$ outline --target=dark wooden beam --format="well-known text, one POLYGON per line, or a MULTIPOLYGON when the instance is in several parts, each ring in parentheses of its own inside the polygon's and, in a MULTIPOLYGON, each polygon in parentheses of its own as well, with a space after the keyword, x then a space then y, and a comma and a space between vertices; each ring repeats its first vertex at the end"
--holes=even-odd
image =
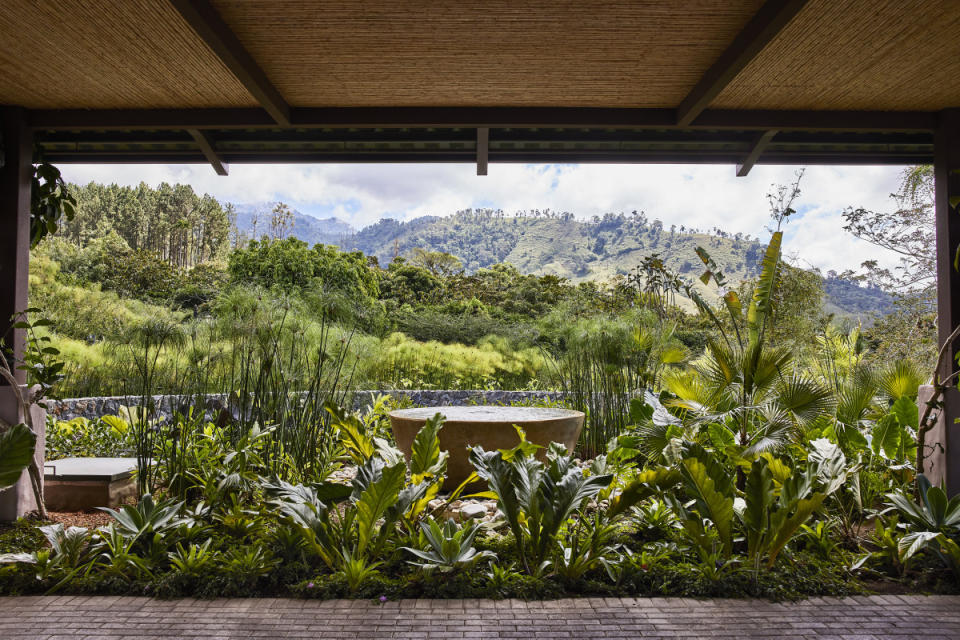
POLYGON ((739 129, 793 131, 903 132, 920 131, 933 132, 938 124, 936 112, 847 111, 751 110, 731 110, 711 109, 702 113, 690 127, 700 129, 739 129))
MULTIPOLYGON (((743 159, 743 153, 658 150, 638 151, 522 149, 516 150, 499 150, 491 149, 487 158, 493 163, 595 163, 656 164, 671 163, 696 164, 726 164, 735 165, 743 159)), ((332 151, 289 150, 256 151, 252 150, 221 152, 222 157, 231 164, 258 163, 460 163, 476 165, 476 153, 474 149, 464 150, 332 151)), ((756 164, 800 165, 885 165, 904 166, 931 163, 933 154, 861 155, 850 153, 811 153, 780 151, 763 155, 756 164)), ((208 160, 199 151, 187 152, 98 152, 47 151, 44 155, 49 161, 59 164, 79 163, 126 164, 208 164, 208 160)))
MULTIPOLYGON (((955 263, 960 249, 960 109, 951 109, 940 112, 938 129, 935 134, 935 204, 938 323, 939 344, 943 345, 952 332, 960 323, 960 274, 955 263)), ((960 395, 952 388, 944 397, 944 412, 942 423, 945 431, 944 436, 945 477, 948 493, 954 495, 960 493, 960 424, 955 423, 960 417, 960 395)), ((956 341, 949 349, 944 368, 940 373, 942 380, 958 370, 956 358, 959 350, 956 341)))
POLYGON ((486 176, 488 172, 489 134, 489 128, 481 127, 477 129, 476 159, 477 165, 477 176, 486 176))
MULTIPOLYGON (((657 109, 552 107, 437 107, 398 107, 388 108, 347 107, 343 108, 295 108, 291 110, 291 126, 299 128, 479 128, 586 128, 607 130, 629 128, 677 129, 673 109, 657 109)), ((108 130, 261 129, 277 128, 277 124, 261 109, 172 109, 150 110, 34 110, 28 113, 29 125, 38 130, 55 131, 108 130)), ((746 130, 884 132, 932 132, 936 127, 936 112, 779 111, 771 110, 707 110, 689 128, 719 130, 746 130)))
MULTIPOLYGON (((2 140, 3 165, 0 169, 0 336, 4 343, 4 348, 12 348, 16 359, 23 359, 25 340, 24 330, 12 328, 12 316, 28 308, 28 281, 30 238, 30 210, 33 148, 32 133, 26 124, 24 110, 16 107, 0 107, 0 134, 2 140)), ((25 383, 25 372, 17 369, 14 374, 20 383, 25 383)), ((6 381, 0 381, 0 386, 6 385, 6 381)))
POLYGON ((739 177, 746 177, 752 168, 757 162, 770 142, 778 132, 775 130, 769 130, 758 135, 754 141, 750 151, 742 163, 738 164, 736 168, 736 175, 739 177))
POLYGON ((197 145, 210 163, 218 175, 224 176, 228 175, 228 165, 221 157, 215 149, 212 139, 204 132, 197 129, 188 129, 187 131, 194 139, 197 145))
POLYGON ((206 0, 170 0, 171 4, 232 73, 279 125, 290 126, 290 107, 260 67, 246 50, 212 5, 206 0))
POLYGON ((678 106, 676 118, 678 126, 688 126, 695 120, 736 76, 762 51, 808 2, 808 0, 768 0, 759 10, 678 106))

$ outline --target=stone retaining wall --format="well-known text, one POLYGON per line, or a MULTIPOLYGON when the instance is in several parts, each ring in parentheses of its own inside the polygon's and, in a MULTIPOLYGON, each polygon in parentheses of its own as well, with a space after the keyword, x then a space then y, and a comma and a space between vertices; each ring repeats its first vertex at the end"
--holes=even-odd
MULTIPOLYGON (((535 391, 456 390, 408 390, 388 391, 366 390, 353 393, 353 410, 362 410, 370 407, 377 396, 384 395, 409 398, 413 406, 460 406, 476 404, 494 404, 531 403, 537 401, 557 401, 563 398, 563 392, 535 391)), ((66 399, 58 401, 46 400, 48 414, 60 420, 67 420, 77 417, 95 419, 101 416, 115 414, 124 406, 138 406, 141 398, 137 396, 115 396, 66 399)), ((158 416, 170 417, 178 407, 194 403, 194 396, 153 396, 158 416)), ((212 394, 204 397, 208 413, 215 414, 225 407, 227 395, 223 394, 212 394)))

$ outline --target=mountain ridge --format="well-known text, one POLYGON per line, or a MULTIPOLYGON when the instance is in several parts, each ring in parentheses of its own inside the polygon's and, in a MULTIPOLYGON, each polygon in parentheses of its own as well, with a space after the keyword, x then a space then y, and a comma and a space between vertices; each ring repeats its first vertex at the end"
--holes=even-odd
MULTIPOLYGON (((587 220, 577 219, 572 213, 541 210, 509 214, 493 209, 466 209, 447 216, 425 215, 405 222, 385 217, 358 230, 338 218, 321 219, 295 211, 291 235, 310 243, 334 244, 345 250, 360 250, 385 266, 396 256, 405 256, 417 248, 450 253, 460 259, 467 273, 506 261, 525 274, 561 276, 574 282, 603 281, 629 273, 651 254, 658 254, 668 268, 696 286, 709 299, 715 299, 717 293, 703 286, 697 279, 704 267, 694 252, 698 246, 705 248, 733 285, 756 276, 765 245, 748 234, 731 234, 719 228, 700 230, 648 218, 644 212, 610 213, 587 220)), ((824 278, 825 306, 829 312, 852 317, 866 318, 892 310, 891 296, 881 290, 834 278, 824 278)), ((269 226, 270 205, 259 205, 269 226)))

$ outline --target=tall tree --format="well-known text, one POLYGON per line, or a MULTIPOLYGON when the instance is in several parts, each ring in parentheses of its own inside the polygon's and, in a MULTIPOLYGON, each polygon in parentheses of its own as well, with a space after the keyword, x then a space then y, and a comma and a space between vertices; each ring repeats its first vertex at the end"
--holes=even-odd
POLYGON ((275 240, 282 240, 293 228, 294 220, 292 211, 288 205, 282 202, 277 202, 271 213, 271 237, 275 240))

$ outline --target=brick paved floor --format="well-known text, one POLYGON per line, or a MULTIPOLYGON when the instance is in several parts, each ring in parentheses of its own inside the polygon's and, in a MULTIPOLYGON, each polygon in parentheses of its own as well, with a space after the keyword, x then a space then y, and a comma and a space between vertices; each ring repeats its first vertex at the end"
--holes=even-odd
POLYGON ((314 601, 287 599, 158 600, 128 597, 53 596, 0 598, 0 637, 4 640, 62 640, 78 638, 89 640, 218 640, 238 638, 356 639, 363 638, 673 638, 678 637, 878 640, 885 638, 960 639, 960 597, 936 596, 883 596, 814 599, 793 603, 774 603, 756 600, 717 600, 606 598, 572 599, 541 602, 473 600, 409 600, 382 604, 366 601, 314 601))

